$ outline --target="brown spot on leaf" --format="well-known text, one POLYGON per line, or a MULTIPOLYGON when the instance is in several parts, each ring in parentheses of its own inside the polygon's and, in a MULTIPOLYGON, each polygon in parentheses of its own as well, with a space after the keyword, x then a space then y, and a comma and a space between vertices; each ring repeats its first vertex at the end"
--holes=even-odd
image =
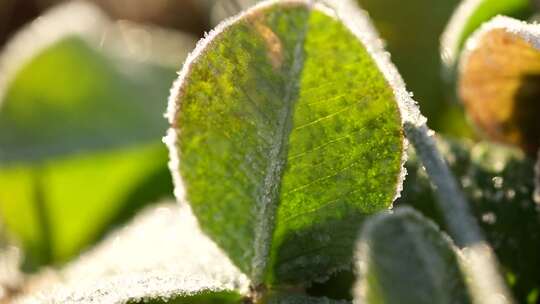
POLYGON ((275 70, 279 69, 282 65, 284 60, 283 47, 282 43, 280 39, 269 26, 265 24, 264 17, 262 13, 257 13, 249 16, 248 21, 253 27, 257 33, 263 40, 266 46, 267 52, 267 56, 272 66, 275 70))
POLYGON ((520 146, 529 153, 535 154, 540 145, 540 52, 529 43, 519 36, 508 32, 503 29, 494 29, 483 36, 479 42, 479 47, 471 52, 460 73, 458 88, 460 97, 463 101, 469 116, 481 131, 490 139, 501 142, 520 146))

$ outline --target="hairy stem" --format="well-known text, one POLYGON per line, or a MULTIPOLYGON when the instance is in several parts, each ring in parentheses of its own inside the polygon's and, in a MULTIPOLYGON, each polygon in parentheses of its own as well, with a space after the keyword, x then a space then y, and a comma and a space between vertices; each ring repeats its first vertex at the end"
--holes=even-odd
POLYGON ((469 209, 469 206, 465 197, 441 155, 437 149, 434 140, 430 135, 430 131, 426 125, 419 127, 406 123, 405 128, 406 134, 409 140, 413 145, 431 180, 438 200, 439 206, 445 217, 449 231, 457 244, 461 247, 474 244, 484 239, 480 229, 469 209))

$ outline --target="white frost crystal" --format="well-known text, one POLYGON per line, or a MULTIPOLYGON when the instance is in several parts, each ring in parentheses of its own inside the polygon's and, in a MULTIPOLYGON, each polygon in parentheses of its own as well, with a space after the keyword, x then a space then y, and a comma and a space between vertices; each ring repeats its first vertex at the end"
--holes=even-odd
POLYGON ((216 291, 236 291, 240 293, 246 293, 249 282, 214 243, 203 234, 190 210, 189 206, 165 203, 144 211, 127 226, 112 234, 96 247, 65 268, 59 275, 59 283, 52 287, 47 285, 35 292, 33 296, 21 299, 16 303, 125 303, 129 301, 156 298, 170 298, 176 296, 197 294, 216 291))
POLYGON ((475 50, 481 47, 480 43, 486 34, 494 30, 500 29, 505 31, 508 33, 516 35, 522 38, 533 47, 540 50, 540 24, 534 23, 529 23, 505 16, 498 16, 485 23, 476 31, 475 31, 467 41, 459 64, 461 69, 467 62, 470 54, 475 50))

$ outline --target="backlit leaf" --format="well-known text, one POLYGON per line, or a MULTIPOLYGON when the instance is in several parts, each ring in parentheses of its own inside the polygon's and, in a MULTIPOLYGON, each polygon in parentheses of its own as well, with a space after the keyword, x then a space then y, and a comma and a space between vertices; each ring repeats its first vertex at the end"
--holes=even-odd
POLYGON ((301 283, 315 279, 323 279, 333 272, 350 266, 353 245, 358 228, 366 216, 390 207, 399 190, 403 174, 401 166, 404 144, 401 119, 421 123, 421 118, 395 69, 391 64, 367 18, 351 1, 339 1, 326 4, 301 1, 268 1, 222 24, 200 43, 188 59, 173 90, 169 105, 170 132, 167 140, 171 153, 171 166, 177 185, 176 197, 190 203, 203 228, 229 255, 234 262, 257 284, 301 283))

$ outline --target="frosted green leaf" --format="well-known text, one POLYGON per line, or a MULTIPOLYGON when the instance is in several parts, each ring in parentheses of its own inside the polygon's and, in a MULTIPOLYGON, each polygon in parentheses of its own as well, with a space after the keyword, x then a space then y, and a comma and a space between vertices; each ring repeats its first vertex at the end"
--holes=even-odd
POLYGON ((534 1, 528 0, 463 0, 453 14, 441 38, 441 55, 446 68, 453 70, 467 38, 485 22, 498 15, 503 15, 523 19, 530 17, 534 12, 534 1))
POLYGON ((126 22, 114 23, 105 18, 96 8, 85 2, 71 2, 53 9, 18 33, 6 47, 0 58, 0 215, 7 232, 24 249, 26 268, 32 270, 41 265, 64 262, 101 237, 114 224, 124 221, 143 205, 171 192, 172 186, 167 168, 167 152, 160 139, 167 129, 162 114, 166 101, 168 88, 175 77, 174 66, 180 62, 165 55, 174 50, 180 60, 192 38, 158 29, 134 25, 126 22))
POLYGON ((31 293, 19 299, 15 303, 140 303, 241 303, 241 295, 247 292, 247 278, 235 267, 221 250, 200 230, 196 221, 187 205, 181 206, 171 202, 159 204, 145 210, 126 226, 111 234, 94 248, 66 266, 56 277, 46 278, 43 285, 34 288, 31 293))
POLYGON ((386 303, 413 304, 432 303, 471 303, 457 257, 450 239, 444 234, 430 221, 424 218, 420 214, 409 208, 399 208, 393 213, 383 213, 375 216, 367 221, 362 231, 356 255, 356 263, 358 280, 355 289, 355 300, 365 304, 386 303))
POLYGON ((469 116, 484 136, 491 140, 507 144, 519 146, 531 156, 535 157, 540 147, 540 127, 536 115, 540 110, 540 106, 537 101, 540 95, 539 86, 540 64, 540 26, 534 22, 530 24, 511 18, 499 16, 486 23, 467 40, 467 47, 460 58, 458 78, 458 91, 469 116))
POLYGON ((170 98, 168 115, 172 126, 167 139, 171 154, 171 169, 175 178, 177 198, 190 203, 203 228, 229 255, 236 265, 257 284, 297 284, 316 279, 323 279, 331 273, 350 265, 356 232, 366 216, 389 208, 400 191, 404 143, 401 119, 419 124, 423 121, 395 69, 390 63, 365 15, 350 1, 337 1, 333 4, 312 4, 308 1, 269 1, 261 4, 241 15, 222 24, 201 42, 186 62, 170 98))

